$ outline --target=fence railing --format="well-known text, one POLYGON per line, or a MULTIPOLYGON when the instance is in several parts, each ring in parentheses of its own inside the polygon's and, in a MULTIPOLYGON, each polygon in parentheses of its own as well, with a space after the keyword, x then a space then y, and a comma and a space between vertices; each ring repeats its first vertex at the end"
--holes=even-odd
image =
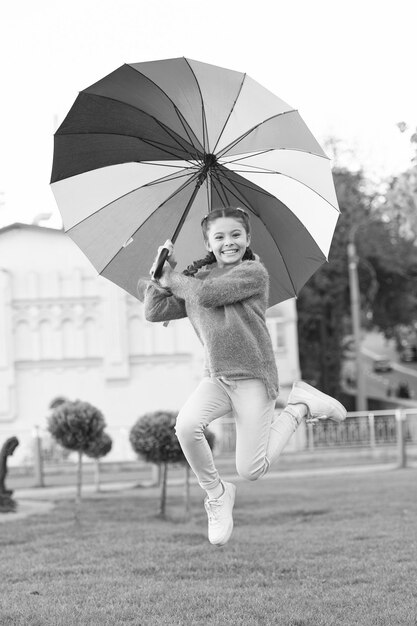
MULTIPOLYGON (((368 448, 373 449, 389 445, 397 445, 401 466, 405 466, 405 447, 407 443, 417 443, 417 409, 406 409, 400 409, 368 412, 352 412, 348 413, 346 420, 340 423, 330 420, 324 420, 315 425, 307 425, 304 449, 311 451, 323 449, 338 448, 368 448)), ((223 434, 220 445, 221 453, 229 453, 235 450, 235 423, 233 418, 222 418, 223 434)))
MULTIPOLYGON (((345 421, 341 423, 325 420, 314 426, 306 425, 305 436, 300 439, 301 443, 296 449, 313 452, 325 449, 382 449, 387 446, 395 446, 397 451, 398 467, 406 467, 406 449, 408 444, 417 444, 417 408, 413 408, 367 412, 349 412, 345 421)), ((43 481, 43 473, 45 469, 61 471, 68 464, 72 464, 70 453, 57 444, 45 428, 37 427, 20 430, 9 428, 0 428, 0 447, 9 436, 18 436, 19 445, 13 457, 9 457, 9 468, 14 466, 33 473, 37 484, 41 485, 43 481)), ((104 463, 116 463, 116 464, 139 461, 129 442, 129 427, 107 428, 113 442, 112 452, 103 459, 104 463)), ((235 423, 234 418, 221 418, 215 449, 217 455, 234 453, 236 440, 235 423)))

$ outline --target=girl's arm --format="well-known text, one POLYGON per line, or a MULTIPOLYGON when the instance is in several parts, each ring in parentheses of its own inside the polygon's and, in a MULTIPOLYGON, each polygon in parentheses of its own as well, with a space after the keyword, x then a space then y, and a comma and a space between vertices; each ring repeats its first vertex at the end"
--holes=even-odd
POLYGON ((168 289, 158 285, 152 281, 144 279, 140 279, 138 283, 137 289, 139 300, 144 302, 144 312, 146 320, 152 322, 160 322, 183 318, 187 316, 184 300, 178 298, 168 289))
POLYGON ((235 303, 265 292, 268 288, 269 277, 266 268, 258 261, 244 261, 224 274, 216 277, 200 280, 180 274, 169 269, 163 273, 162 281, 176 296, 183 299, 193 298, 202 306, 208 308, 222 306, 235 303))

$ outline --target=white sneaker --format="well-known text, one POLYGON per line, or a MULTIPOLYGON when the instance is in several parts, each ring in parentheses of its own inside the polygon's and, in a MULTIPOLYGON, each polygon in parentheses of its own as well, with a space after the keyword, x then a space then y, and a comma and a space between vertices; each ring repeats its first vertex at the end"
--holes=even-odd
POLYGON ((232 513, 235 499, 236 487, 234 484, 223 481, 224 493, 219 498, 210 500, 206 497, 204 504, 208 517, 208 537, 211 544, 221 546, 227 543, 233 531, 233 518, 232 513))
POLYGON ((288 399, 288 404, 302 404, 306 406, 308 412, 307 421, 314 423, 321 419, 331 419, 338 422, 342 422, 346 417, 347 413, 345 408, 342 404, 332 397, 321 392, 303 381, 298 381, 293 384, 293 387, 288 399))

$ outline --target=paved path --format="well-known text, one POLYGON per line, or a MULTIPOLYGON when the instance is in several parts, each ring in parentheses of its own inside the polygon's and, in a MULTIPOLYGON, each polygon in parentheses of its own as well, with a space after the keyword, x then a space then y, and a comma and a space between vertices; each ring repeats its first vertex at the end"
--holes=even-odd
MULTIPOLYGON (((56 502, 62 499, 75 497, 75 486, 67 486, 15 489, 13 496, 18 503, 18 512, 0 514, 0 523, 22 519, 31 515, 48 513, 56 504, 56 502)), ((262 480, 280 479, 285 480, 296 478, 303 478, 349 474, 360 474, 391 471, 397 468, 397 464, 385 463, 383 464, 373 464, 339 467, 273 471, 268 473, 262 480)), ((147 485, 142 485, 143 489, 138 489, 138 481, 127 481, 123 482, 114 482, 101 484, 100 492, 97 493, 94 485, 83 485, 83 495, 100 497, 112 495, 130 490, 134 490, 136 496, 141 491, 145 494, 149 488, 158 488, 147 485)), ((223 476, 225 480, 239 482, 243 480, 234 473, 229 475, 226 471, 223 476)), ((182 478, 168 480, 169 485, 180 485, 184 483, 182 478)), ((407 468, 417 469, 417 463, 409 463, 407 468)), ((192 478, 191 483, 196 485, 196 480, 192 478)))

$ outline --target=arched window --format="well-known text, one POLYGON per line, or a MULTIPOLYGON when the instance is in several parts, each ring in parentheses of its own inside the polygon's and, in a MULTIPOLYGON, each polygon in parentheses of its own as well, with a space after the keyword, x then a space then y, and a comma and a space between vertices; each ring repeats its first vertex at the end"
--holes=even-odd
POLYGON ((15 350, 16 360, 33 360, 33 334, 28 322, 24 320, 22 320, 17 323, 15 331, 15 350))
POLYGON ((77 356, 76 351, 75 330, 73 321, 69 319, 65 319, 62 323, 62 334, 63 356, 65 358, 73 358, 77 356))
POLYGON ((40 345, 40 354, 42 359, 51 359, 56 358, 56 353, 57 349, 55 335, 54 331, 52 327, 52 323, 48 320, 42 320, 39 325, 40 345))
POLYGON ((100 352, 99 348, 98 333, 97 322, 92 318, 86 318, 84 323, 85 353, 86 357, 95 357, 99 356, 100 352))

